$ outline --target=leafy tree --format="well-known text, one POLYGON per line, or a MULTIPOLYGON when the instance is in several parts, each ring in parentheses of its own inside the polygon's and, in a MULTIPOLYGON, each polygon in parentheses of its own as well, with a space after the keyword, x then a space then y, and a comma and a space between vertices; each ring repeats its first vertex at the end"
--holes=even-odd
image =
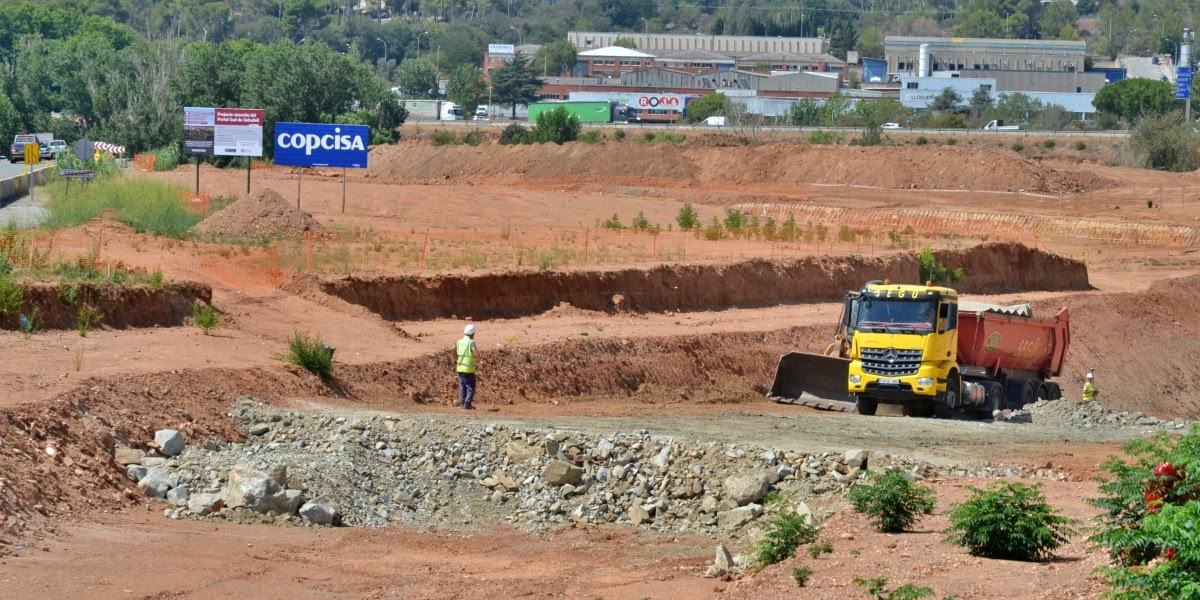
POLYGON ((1064 27, 1072 26, 1077 22, 1079 15, 1075 6, 1071 0, 1054 0, 1043 7, 1038 18, 1039 29, 1047 35, 1055 35, 1062 31, 1064 27))
POLYGON ((1060 105, 1049 105, 1044 108, 1038 116, 1036 121, 1038 129, 1054 131, 1066 129, 1075 119, 1075 115, 1060 105))
POLYGON ((581 124, 577 115, 569 113, 565 108, 559 107, 552 110, 546 111, 538 115, 535 126, 531 132, 533 140, 539 143, 552 142, 559 145, 569 141, 573 141, 577 139, 581 130, 581 124))
POLYGON ((447 86, 447 98, 463 107, 465 114, 473 114, 476 108, 487 99, 487 85, 484 79, 482 71, 479 67, 466 64, 456 67, 449 79, 447 86))
POLYGON ((658 3, 641 0, 599 0, 598 4, 605 15, 617 26, 632 29, 638 26, 642 18, 650 19, 656 16, 658 3))
POLYGON ((437 74, 432 65, 423 59, 419 60, 413 59, 406 59, 397 67, 395 79, 399 94, 405 98, 421 99, 436 98, 438 87, 437 74))
POLYGON ((543 77, 552 74, 559 75, 568 72, 576 64, 576 50, 573 44, 565 40, 556 40, 540 47, 535 55, 533 62, 534 68, 541 65, 543 77))
POLYGON ((633 39, 625 37, 619 37, 614 40, 613 45, 614 46, 622 47, 630 49, 637 49, 637 44, 633 39))
POLYGON ((1009 123, 1026 123, 1034 121, 1044 108, 1041 101, 1022 93, 1004 93, 999 95, 993 105, 984 112, 983 121, 996 119, 1003 120, 1009 123))
POLYGON ((516 107, 519 104, 531 104, 537 101, 541 82, 533 73, 527 57, 521 53, 516 53, 513 60, 509 63, 491 72, 493 99, 497 104, 507 104, 511 106, 512 116, 515 120, 516 107))
POLYGON ((1131 124, 1144 115, 1163 115, 1175 106, 1174 91, 1170 83, 1142 78, 1129 78, 1104 86, 1095 96, 1093 104, 1097 110, 1114 114, 1131 124))
POLYGON ((853 21, 849 19, 837 19, 831 27, 830 46, 830 54, 840 59, 845 60, 847 56, 847 51, 855 47, 858 35, 853 21))
POLYGON ((727 114, 730 103, 728 97, 721 93, 717 93, 707 94, 689 103, 687 107, 687 122, 692 123, 703 121, 711 116, 718 116, 727 114))
POLYGON ((173 88, 185 106, 217 107, 233 107, 239 105, 244 84, 245 62, 248 56, 256 50, 255 45, 245 42, 227 42, 211 44, 192 44, 185 50, 185 61, 182 68, 173 81, 173 88))
POLYGON ((994 12, 980 10, 969 13, 955 31, 955 36, 979 38, 1001 38, 1006 36, 1006 22, 994 12))
POLYGON ((1081 39, 1081 35, 1070 23, 1061 27, 1056 39, 1070 41, 1077 41, 1081 39))
POLYGON ((969 113, 973 119, 978 119, 993 105, 993 98, 987 89, 980 87, 974 91, 969 102, 969 113))
POLYGON ((858 102, 854 110, 856 118, 861 122, 865 129, 863 136, 859 141, 859 145, 870 146, 878 145, 881 140, 881 128, 898 106, 896 102, 882 99, 878 100, 865 100, 858 102))
POLYGON ((803 99, 793 104, 789 112, 788 121, 790 125, 795 126, 807 127, 819 125, 823 123, 822 119, 824 112, 822 105, 816 101, 807 99, 803 99))
POLYGON ((859 34, 856 47, 861 57, 882 58, 885 56, 884 43, 884 36, 880 29, 876 27, 868 27, 859 34))
POLYGON ((701 221, 698 213, 690 203, 685 203, 677 214, 676 221, 682 230, 690 230, 700 226, 701 221))
POLYGON ((951 87, 946 87, 941 93, 930 102, 929 108, 935 111, 956 111, 960 109, 963 102, 961 95, 951 87))

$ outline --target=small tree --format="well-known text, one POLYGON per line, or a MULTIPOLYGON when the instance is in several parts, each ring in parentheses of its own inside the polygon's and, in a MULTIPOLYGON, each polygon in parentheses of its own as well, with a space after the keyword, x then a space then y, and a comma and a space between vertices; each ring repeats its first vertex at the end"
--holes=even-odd
POLYGON ((687 122, 692 123, 703 121, 711 116, 718 116, 727 114, 729 103, 729 98, 720 92, 705 95, 688 104, 687 109, 687 122))
POLYGON ((700 226, 700 218, 698 213, 690 203, 685 203, 677 215, 676 222, 682 230, 690 230, 700 226))
POLYGON ((483 103, 487 96, 487 85, 484 80, 482 71, 479 67, 468 64, 463 64, 454 69, 447 85, 447 98, 462 107, 465 114, 473 114, 477 106, 483 103))
POLYGON ((971 555, 989 558, 1029 561, 1047 560, 1053 556, 1053 552, 1069 541, 1069 536, 1077 534, 1073 527, 1078 522, 1062 515, 1045 501, 1040 485, 1004 482, 994 482, 986 490, 966 486, 973 493, 966 502, 954 505, 950 514, 951 525, 947 542, 967 548, 971 555))
POLYGON ((527 105, 537 101, 542 82, 534 75, 528 59, 524 54, 517 52, 510 63, 491 72, 493 100, 498 104, 509 104, 512 111, 512 118, 516 119, 516 106, 520 104, 527 105))
POLYGON ((570 113, 563 107, 559 107, 552 110, 546 111, 538 115, 536 124, 532 131, 533 140, 540 143, 552 142, 559 145, 578 139, 581 129, 581 124, 578 116, 570 113))
POLYGON ((961 95, 951 87, 947 87, 929 103, 929 108, 935 111, 954 111, 959 110, 963 102, 961 95))
POLYGON ((925 246, 922 250, 919 260, 919 267, 920 277, 922 281, 931 281, 937 283, 956 283, 961 280, 964 274, 964 269, 960 267, 952 270, 946 267, 937 263, 930 247, 925 246))
POLYGON ((911 528, 921 516, 930 514, 934 507, 935 494, 932 490, 915 484, 909 480, 905 473, 898 471, 886 471, 882 475, 874 474, 869 477, 873 484, 859 483, 850 488, 848 497, 855 510, 871 517, 872 524, 881 532, 890 533, 902 532, 911 528))
POLYGON ((438 87, 437 74, 433 66, 424 60, 406 59, 398 66, 395 79, 401 96, 405 98, 423 99, 436 97, 438 87))

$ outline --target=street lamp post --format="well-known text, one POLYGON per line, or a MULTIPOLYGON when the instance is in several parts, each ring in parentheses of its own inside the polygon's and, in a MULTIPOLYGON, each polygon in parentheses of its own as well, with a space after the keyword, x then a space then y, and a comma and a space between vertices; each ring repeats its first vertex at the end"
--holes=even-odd
POLYGON ((384 46, 384 61, 385 67, 388 63, 388 48, 387 43, 383 38, 377 37, 376 39, 381 42, 384 46))
POLYGON ((518 32, 519 36, 519 45, 522 46, 524 45, 523 40, 523 31, 519 29, 514 26, 509 26, 509 29, 511 29, 518 32))
POLYGON ((645 17, 639 19, 645 24, 644 29, 644 35, 648 35, 648 21, 645 17))
POLYGON ((439 69, 440 59, 440 45, 438 45, 436 49, 435 60, 435 73, 440 73, 439 69))
POLYGON ((424 31, 419 34, 417 40, 417 51, 416 58, 419 59, 420 57, 420 52, 421 36, 425 35, 429 33, 428 31, 424 31))

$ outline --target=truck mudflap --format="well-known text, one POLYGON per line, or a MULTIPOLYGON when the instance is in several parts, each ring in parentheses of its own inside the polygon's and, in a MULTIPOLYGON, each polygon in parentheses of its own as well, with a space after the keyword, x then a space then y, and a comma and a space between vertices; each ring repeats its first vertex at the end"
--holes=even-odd
POLYGON ((855 410, 854 398, 849 394, 847 382, 850 360, 840 357, 817 354, 793 352, 783 355, 780 359, 768 397, 776 402, 802 405, 824 410, 851 412, 855 410))

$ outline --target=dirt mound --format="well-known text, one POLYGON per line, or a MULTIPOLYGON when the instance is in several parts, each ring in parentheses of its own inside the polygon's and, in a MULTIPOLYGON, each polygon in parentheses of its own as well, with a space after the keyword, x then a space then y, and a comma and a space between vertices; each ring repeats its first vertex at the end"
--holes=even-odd
POLYGON ((295 207, 276 192, 268 189, 259 192, 247 198, 243 198, 203 220, 192 229, 197 233, 214 235, 220 237, 253 237, 262 238, 297 237, 309 231, 322 232, 326 229, 308 213, 295 207))
POLYGON ((534 177, 539 178, 637 178, 643 182, 648 178, 703 183, 719 182, 789 186, 805 183, 872 185, 887 188, 936 189, 1025 190, 1029 192, 1080 192, 1113 187, 1115 182, 1082 170, 1066 170, 1044 165, 1007 151, 935 147, 867 147, 821 146, 777 142, 758 145, 670 144, 647 144, 628 141, 585 144, 471 147, 467 146, 435 147, 414 142, 380 148, 373 154, 370 173, 419 180, 442 180, 460 178, 534 177))
MULTIPOLYGON (((560 272, 538 271, 422 277, 343 278, 322 282, 325 292, 393 320, 426 319, 456 317, 489 318, 526 316, 545 312, 564 302, 582 310, 655 312, 764 307, 783 303, 832 302, 869 280, 887 278, 895 282, 916 283, 920 277, 916 252, 875 257, 808 257, 792 260, 757 260, 721 265, 667 265, 646 269, 560 272)), ((1090 290, 1085 264, 1014 244, 985 244, 971 249, 938 253, 938 261, 951 268, 963 267, 967 276, 955 287, 968 294, 1044 290, 1090 290)))
MULTIPOLYGON (((167 283, 160 287, 83 283, 70 287, 65 287, 55 284, 34 284, 25 288, 27 307, 38 312, 38 329, 76 329, 80 305, 88 304, 101 314, 100 325, 115 328, 169 326, 182 325, 193 312, 193 306, 196 301, 211 303, 212 292, 209 285, 192 282, 167 283)), ((18 329, 20 317, 15 314, 0 320, 0 329, 18 329)))
POLYGON ((1059 307, 1068 306, 1071 314, 1071 343, 1067 354, 1063 373, 1057 380, 1063 388, 1064 399, 1079 401, 1084 378, 1089 368, 1095 368, 1100 401, 1114 411, 1138 412, 1163 418, 1194 417, 1200 410, 1200 397, 1195 393, 1200 385, 1200 372, 1196 368, 1196 357, 1200 355, 1200 311, 1200 275, 1157 282, 1146 292, 1098 295, 1081 295, 1034 303, 1035 313, 1050 314, 1059 307))

